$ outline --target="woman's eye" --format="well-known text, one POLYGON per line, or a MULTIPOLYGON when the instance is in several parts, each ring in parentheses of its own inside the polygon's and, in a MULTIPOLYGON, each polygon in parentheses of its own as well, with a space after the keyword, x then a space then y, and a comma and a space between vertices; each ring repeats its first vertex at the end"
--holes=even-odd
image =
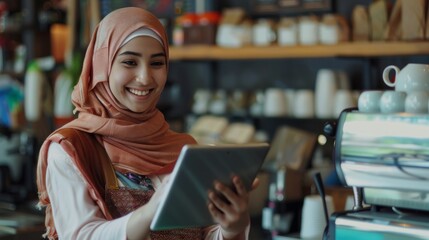
POLYGON ((153 66, 161 66, 165 65, 165 62, 163 61, 155 61, 150 64, 153 66))
POLYGON ((137 65, 135 61, 129 60, 125 60, 127 61, 122 61, 122 63, 126 65, 133 66, 137 65))

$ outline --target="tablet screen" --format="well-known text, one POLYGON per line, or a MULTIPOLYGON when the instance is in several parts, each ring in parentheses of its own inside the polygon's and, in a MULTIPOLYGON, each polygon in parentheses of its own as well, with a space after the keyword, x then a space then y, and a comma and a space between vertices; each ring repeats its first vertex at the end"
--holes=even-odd
POLYGON ((151 230, 163 230, 180 228, 199 227, 211 225, 214 223, 208 209, 208 193, 209 189, 213 189, 213 184, 214 180, 218 180, 225 184, 232 186, 231 176, 236 175, 240 176, 246 187, 249 190, 266 156, 269 149, 269 145, 265 143, 261 144, 218 145, 187 145, 182 149, 175 167, 170 177, 169 182, 151 224, 151 230))

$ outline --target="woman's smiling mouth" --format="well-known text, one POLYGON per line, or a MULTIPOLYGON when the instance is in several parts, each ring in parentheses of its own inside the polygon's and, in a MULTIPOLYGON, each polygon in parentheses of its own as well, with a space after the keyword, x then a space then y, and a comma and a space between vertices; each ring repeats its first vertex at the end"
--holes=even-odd
POLYGON ((144 96, 148 95, 151 91, 152 90, 141 90, 133 89, 129 88, 128 91, 133 94, 139 96, 144 96))

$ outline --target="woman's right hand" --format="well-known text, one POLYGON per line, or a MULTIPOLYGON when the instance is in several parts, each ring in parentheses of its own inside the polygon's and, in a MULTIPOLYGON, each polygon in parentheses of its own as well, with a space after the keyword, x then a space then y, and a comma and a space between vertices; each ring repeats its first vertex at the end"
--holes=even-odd
POLYGON ((149 201, 149 202, 135 210, 130 217, 127 224, 127 239, 129 240, 140 239, 144 239, 149 237, 150 231, 150 225, 153 219, 161 198, 165 192, 166 186, 168 183, 169 176, 166 176, 162 179, 162 183, 156 187, 156 190, 149 201))

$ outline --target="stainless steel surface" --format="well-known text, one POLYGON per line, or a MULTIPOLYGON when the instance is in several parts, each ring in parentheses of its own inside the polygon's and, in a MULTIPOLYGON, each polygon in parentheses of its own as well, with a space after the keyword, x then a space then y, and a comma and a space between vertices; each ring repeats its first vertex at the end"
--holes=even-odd
POLYGON ((356 112, 351 112, 343 116, 343 122, 340 121, 337 138, 337 151, 336 160, 339 164, 342 176, 348 186, 381 188, 386 189, 393 189, 411 191, 429 191, 429 115, 425 114, 368 114, 356 112))
POLYGON ((363 207, 363 189, 358 187, 353 187, 354 203, 353 210, 361 210, 363 207))
POLYGON ((407 191, 402 190, 400 191, 392 189, 384 189, 368 188, 364 188, 365 203, 372 205, 385 206, 393 206, 403 208, 421 210, 429 211, 429 193, 425 192, 407 191))
POLYGON ((369 212, 364 212, 350 213, 337 218, 335 222, 336 228, 336 239, 344 239, 345 234, 340 231, 361 233, 359 237, 353 239, 370 239, 369 237, 379 236, 371 239, 397 239, 418 240, 427 239, 429 235, 429 218, 426 216, 413 216, 407 215, 407 216, 390 213, 373 212, 367 211, 369 212))

